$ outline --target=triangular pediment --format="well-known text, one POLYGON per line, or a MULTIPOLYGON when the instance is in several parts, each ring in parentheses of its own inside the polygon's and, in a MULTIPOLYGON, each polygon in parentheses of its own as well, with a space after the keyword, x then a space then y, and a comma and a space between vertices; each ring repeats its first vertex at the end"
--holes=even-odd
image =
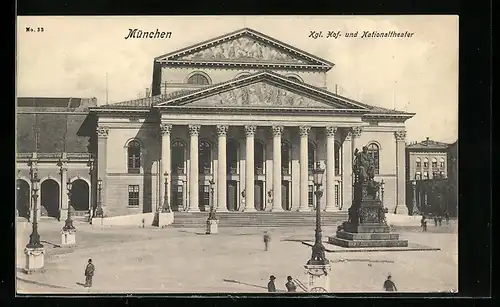
POLYGON ((274 39, 252 29, 244 29, 186 48, 157 58, 156 61, 167 61, 210 62, 236 62, 240 63, 269 64, 310 65, 331 68, 334 64, 274 39))
POLYGON ((364 110, 364 107, 341 99, 328 91, 303 83, 289 80, 284 76, 271 72, 262 72, 255 74, 212 86, 208 88, 189 93, 166 101, 157 106, 217 107, 233 108, 296 108, 325 109, 364 110))

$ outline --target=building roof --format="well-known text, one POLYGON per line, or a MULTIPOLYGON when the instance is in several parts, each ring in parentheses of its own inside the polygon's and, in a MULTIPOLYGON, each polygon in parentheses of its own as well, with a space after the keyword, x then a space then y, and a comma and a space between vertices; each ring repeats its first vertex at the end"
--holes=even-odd
POLYGON ((170 93, 166 95, 158 95, 146 98, 132 100, 101 106, 94 109, 118 110, 122 109, 133 110, 145 110, 157 106, 176 106, 183 105, 183 102, 201 97, 204 95, 213 95, 222 90, 238 87, 243 85, 265 80, 277 82, 288 87, 314 94, 318 97, 332 101, 333 105, 342 106, 342 108, 355 109, 366 111, 366 113, 375 115, 380 114, 409 116, 413 116, 414 114, 402 111, 373 106, 339 95, 331 92, 322 88, 305 83, 291 80, 280 74, 270 71, 265 70, 242 77, 235 78, 199 89, 189 90, 183 90, 170 93))
MULTIPOLYGON (((270 46, 294 55, 304 61, 304 65, 318 66, 327 69, 331 69, 334 65, 334 64, 326 60, 304 51, 250 28, 244 28, 198 43, 185 48, 156 57, 154 61, 161 62, 171 62, 176 61, 186 56, 212 47, 228 41, 237 39, 241 37, 249 37, 267 46, 270 46)), ((215 59, 209 62, 225 62, 219 59, 215 59)), ((200 60, 190 59, 189 62, 196 62, 200 60)), ((255 62, 255 64, 262 64, 260 60, 255 62)))
POLYGON ((23 153, 36 152, 43 153, 58 153, 62 152, 75 153, 84 153, 88 152, 89 138, 90 134, 85 132, 82 127, 88 115, 89 108, 97 105, 95 99, 73 98, 27 97, 19 97, 17 100, 16 128, 17 138, 17 153, 23 153))
POLYGON ((431 140, 427 137, 424 141, 407 144, 406 148, 412 150, 426 150, 430 149, 437 150, 446 150, 451 145, 448 143, 440 142, 431 140))

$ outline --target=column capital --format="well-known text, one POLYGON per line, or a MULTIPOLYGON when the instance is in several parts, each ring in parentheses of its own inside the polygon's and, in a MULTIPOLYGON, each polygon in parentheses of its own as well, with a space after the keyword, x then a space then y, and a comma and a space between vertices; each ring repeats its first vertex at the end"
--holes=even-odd
POLYGON ((200 132, 201 126, 199 125, 191 125, 187 126, 189 127, 189 132, 191 136, 198 136, 200 132))
POLYGON ((299 133, 301 137, 307 137, 310 132, 311 128, 310 126, 300 126, 299 129, 299 133))
POLYGON ((109 134, 109 128, 104 126, 97 126, 96 131, 98 138, 107 138, 109 134))
POLYGON ((276 125, 272 126, 272 128, 273 136, 281 136, 283 132, 284 127, 281 125, 276 125))
POLYGON ((245 133, 247 137, 252 136, 254 136, 256 131, 256 126, 254 125, 245 125, 245 133))
POLYGON ((161 125, 160 123, 160 128, 162 136, 164 135, 168 135, 170 134, 172 129, 172 125, 170 124, 162 123, 161 125))
POLYGON ((60 166, 59 173, 61 175, 62 175, 68 171, 68 168, 63 166, 60 166))
POLYGON ((326 128, 325 126, 325 131, 327 136, 330 137, 334 137, 336 132, 337 132, 337 127, 335 126, 327 126, 326 128))
POLYGON ((358 127, 352 127, 351 130, 352 138, 356 138, 361 136, 362 132, 363 132, 362 127, 356 126, 358 127))
POLYGON ((220 136, 226 136, 228 131, 228 125, 217 125, 216 127, 217 131, 217 135, 220 136))
POLYGON ((395 131, 394 134, 396 141, 405 141, 406 135, 406 131, 404 130, 397 130, 399 131, 395 131))

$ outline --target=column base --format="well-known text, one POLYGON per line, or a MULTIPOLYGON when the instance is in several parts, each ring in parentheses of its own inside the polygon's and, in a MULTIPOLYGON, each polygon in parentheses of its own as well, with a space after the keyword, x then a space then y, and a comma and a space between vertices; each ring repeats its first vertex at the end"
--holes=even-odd
POLYGON ((322 211, 327 212, 335 212, 340 210, 336 207, 327 207, 322 211))
POLYGON ((402 215, 409 215, 408 208, 404 205, 398 205, 395 209, 395 214, 402 215))
POLYGON ((76 229, 70 229, 68 230, 62 230, 61 233, 61 242, 62 246, 67 247, 71 247, 76 245, 76 229))
POLYGON ((269 211, 274 212, 282 212, 285 210, 281 207, 274 207, 269 211))
POLYGON ((311 210, 312 209, 308 206, 303 206, 305 207, 299 207, 297 211, 300 212, 310 212, 311 210))
POLYGON ((217 208, 217 210, 215 211, 220 212, 228 212, 229 211, 226 206, 225 206, 221 208, 217 208))
POLYGON ((26 260, 24 269, 26 274, 30 274, 39 270, 43 268, 44 266, 44 255, 45 251, 43 247, 39 248, 25 248, 24 252, 25 254, 25 258, 26 260))
POLYGON ((256 212, 257 210, 253 207, 247 207, 243 209, 243 212, 256 212))
POLYGON ((194 213, 198 212, 201 212, 201 210, 197 207, 195 208, 189 208, 185 211, 188 212, 196 212, 194 213))
POLYGON ((330 292, 330 278, 331 266, 330 264, 320 265, 309 265, 304 265, 305 271, 306 285, 308 292, 314 293, 318 292, 326 293, 330 292))

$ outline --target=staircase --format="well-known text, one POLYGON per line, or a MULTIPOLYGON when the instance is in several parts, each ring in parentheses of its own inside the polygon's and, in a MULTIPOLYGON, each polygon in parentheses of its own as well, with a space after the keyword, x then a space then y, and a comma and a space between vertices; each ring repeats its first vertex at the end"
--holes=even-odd
MULTIPOLYGON (((316 212, 306 212, 286 211, 284 212, 217 212, 216 216, 219 220, 219 227, 266 227, 270 228, 275 227, 306 226, 314 226, 316 221, 316 212)), ((174 221, 171 227, 182 228, 196 228, 205 227, 208 216, 208 212, 174 212, 174 221)), ((321 221, 323 226, 335 226, 340 223, 347 220, 347 212, 343 211, 339 212, 321 212, 321 221)))

